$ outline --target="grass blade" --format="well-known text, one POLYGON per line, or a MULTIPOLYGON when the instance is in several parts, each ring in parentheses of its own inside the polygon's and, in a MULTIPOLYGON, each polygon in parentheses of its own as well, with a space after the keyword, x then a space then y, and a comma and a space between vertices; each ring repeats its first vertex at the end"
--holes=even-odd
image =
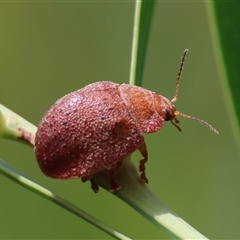
POLYGON ((87 213, 76 206, 45 188, 36 183, 24 176, 0 158, 0 172, 17 183, 42 197, 56 204, 77 216, 83 219, 116 239, 124 239, 129 240, 130 238, 113 229, 87 213))
POLYGON ((150 28, 154 11, 154 9, 156 1, 136 1, 135 9, 134 26, 133 36, 132 51, 130 71, 130 79, 129 83, 133 85, 141 86, 142 84, 143 73, 145 60, 146 56, 147 48, 150 32, 150 28))
POLYGON ((239 92, 240 86, 240 69, 239 65, 240 61, 240 50, 239 46, 240 40, 240 27, 239 29, 240 21, 240 13, 239 2, 234 1, 228 2, 211 1, 206 3, 209 18, 210 28, 212 34, 213 44, 215 52, 216 59, 218 66, 220 78, 224 89, 225 96, 231 116, 231 120, 233 124, 234 129, 239 129, 235 131, 239 143, 239 133, 238 135, 240 124, 240 108, 239 104, 240 100, 240 96, 239 92))

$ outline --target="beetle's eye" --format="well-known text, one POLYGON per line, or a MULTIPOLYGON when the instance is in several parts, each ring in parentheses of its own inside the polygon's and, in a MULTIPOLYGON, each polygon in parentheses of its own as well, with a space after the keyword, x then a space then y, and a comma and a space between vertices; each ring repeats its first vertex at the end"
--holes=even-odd
POLYGON ((171 120, 172 117, 168 109, 164 109, 165 115, 165 121, 167 121, 171 120))

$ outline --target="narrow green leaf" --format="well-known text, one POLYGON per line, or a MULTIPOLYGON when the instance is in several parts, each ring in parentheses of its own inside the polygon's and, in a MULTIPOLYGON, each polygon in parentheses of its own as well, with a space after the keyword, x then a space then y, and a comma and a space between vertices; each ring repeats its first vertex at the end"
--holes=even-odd
POLYGON ((76 206, 45 188, 36 183, 24 176, 19 172, 11 166, 1 159, 0 160, 0 173, 1 173, 14 181, 24 187, 44 198, 54 203, 88 222, 116 239, 129 240, 130 238, 113 229, 107 225, 90 215, 76 206))
MULTIPOLYGON (((213 41, 214 46, 221 79, 222 79, 226 99, 228 103, 229 110, 231 111, 232 119, 234 126, 236 129, 240 127, 240 92, 239 94, 240 86, 240 20, 240 6, 238 1, 212 1, 207 4, 209 19, 213 41)), ((239 140, 239 135, 237 132, 237 137, 239 140)))
POLYGON ((140 86, 142 85, 143 74, 144 66, 146 55, 148 42, 150 33, 150 29, 154 11, 155 4, 156 2, 155 0, 151 1, 144 0, 142 1, 136 1, 135 11, 134 24, 133 38, 132 49, 131 65, 130 70, 130 84, 140 86))

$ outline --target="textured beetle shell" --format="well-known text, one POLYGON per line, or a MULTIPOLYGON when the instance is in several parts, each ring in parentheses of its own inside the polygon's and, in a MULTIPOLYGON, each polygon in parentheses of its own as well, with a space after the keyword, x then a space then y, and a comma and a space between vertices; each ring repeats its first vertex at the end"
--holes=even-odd
POLYGON ((63 179, 72 178, 79 178, 91 175, 99 171, 113 167, 117 162, 121 161, 140 147, 144 140, 141 132, 155 132, 163 126, 165 120, 155 110, 153 93, 145 89, 138 87, 125 84, 121 85, 110 82, 97 82, 64 96, 55 103, 46 114, 41 121, 36 134, 35 145, 35 152, 38 163, 44 174, 50 177, 63 179))
POLYGON ((125 105, 120 96, 118 91, 119 85, 109 82, 98 82, 87 86, 84 88, 66 95, 55 103, 43 118, 36 133, 35 146, 35 153, 41 170, 48 176, 55 178, 74 178, 87 176, 106 168, 109 168, 116 163, 121 160, 134 151, 142 144, 143 138, 139 130, 130 115, 125 105))

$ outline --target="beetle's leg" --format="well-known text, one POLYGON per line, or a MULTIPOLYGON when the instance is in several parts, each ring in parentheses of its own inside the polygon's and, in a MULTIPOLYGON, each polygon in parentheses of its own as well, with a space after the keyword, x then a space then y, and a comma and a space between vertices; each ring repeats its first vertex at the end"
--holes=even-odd
POLYGON ((140 146, 138 150, 139 150, 141 154, 144 158, 141 160, 140 161, 139 170, 141 174, 141 179, 145 181, 145 183, 148 183, 148 179, 147 179, 145 170, 146 170, 145 164, 148 160, 148 154, 147 147, 145 142, 145 140, 141 146, 140 146))
POLYGON ((117 165, 115 165, 111 168, 110 168, 108 172, 109 174, 109 179, 111 184, 110 191, 111 192, 115 192, 119 190, 120 190, 121 186, 118 185, 115 181, 115 176, 122 163, 122 161, 120 161, 115 164, 117 165))
POLYGON ((92 177, 92 175, 88 176, 82 177, 82 182, 86 182, 86 181, 90 180, 91 184, 91 186, 92 190, 96 193, 98 193, 99 189, 99 187, 92 177))
POLYGON ((90 179, 91 185, 92 190, 96 193, 98 193, 99 189, 99 187, 96 182, 95 182, 93 178, 90 179))

